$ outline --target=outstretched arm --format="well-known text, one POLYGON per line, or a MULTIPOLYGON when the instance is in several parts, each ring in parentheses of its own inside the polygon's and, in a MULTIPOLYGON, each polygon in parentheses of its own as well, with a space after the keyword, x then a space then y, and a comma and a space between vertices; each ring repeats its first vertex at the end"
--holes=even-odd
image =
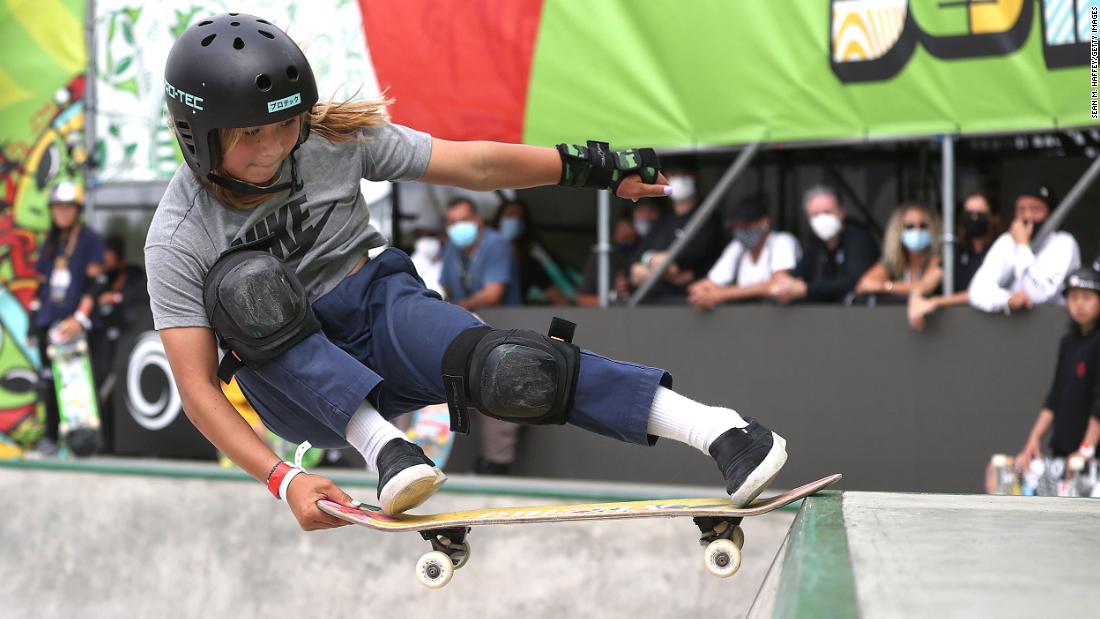
MULTIPOLYGON (((488 191, 507 188, 518 189, 557 184, 562 176, 562 160, 557 150, 543 147, 485 141, 457 142, 433 138, 431 154, 426 172, 420 180, 427 183, 451 185, 477 191, 488 191)), ((618 197, 633 199, 666 196, 667 179, 659 175, 657 184, 644 184, 636 173, 624 179, 617 192, 618 197)))

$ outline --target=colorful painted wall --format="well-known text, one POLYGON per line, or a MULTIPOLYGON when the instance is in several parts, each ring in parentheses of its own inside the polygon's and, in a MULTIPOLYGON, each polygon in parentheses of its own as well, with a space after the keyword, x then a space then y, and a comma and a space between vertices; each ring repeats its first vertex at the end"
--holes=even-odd
POLYGON ((88 161, 84 138, 84 98, 87 55, 84 34, 84 0, 40 0, 33 2, 6 0, 0 3, 0 458, 35 440, 41 432, 36 402, 38 355, 27 342, 28 306, 36 288, 34 258, 50 223, 46 200, 51 188, 64 179, 83 183, 83 165, 88 161))

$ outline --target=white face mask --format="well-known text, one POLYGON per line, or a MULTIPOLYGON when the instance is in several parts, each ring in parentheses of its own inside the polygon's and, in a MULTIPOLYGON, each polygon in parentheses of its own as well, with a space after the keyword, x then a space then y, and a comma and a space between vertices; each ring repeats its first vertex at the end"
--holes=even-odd
POLYGON ((831 213, 820 213, 810 219, 810 225, 815 235, 823 241, 828 241, 834 238, 840 233, 842 226, 841 220, 835 215, 831 213))
POLYGON ((441 243, 438 238, 431 236, 424 236, 416 240, 414 246, 414 254, 423 256, 432 259, 438 258, 441 248, 441 243))
POLYGON ((671 190, 671 198, 675 201, 690 199, 694 197, 696 191, 694 178, 690 176, 673 176, 668 179, 671 190))

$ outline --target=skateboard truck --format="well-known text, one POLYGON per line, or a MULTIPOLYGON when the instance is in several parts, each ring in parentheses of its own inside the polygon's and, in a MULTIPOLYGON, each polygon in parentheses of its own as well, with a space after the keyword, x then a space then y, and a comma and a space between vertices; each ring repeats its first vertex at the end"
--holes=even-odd
POLYGON ((724 518, 720 517, 694 517, 693 521, 700 530, 701 534, 699 543, 705 547, 704 558, 706 569, 715 576, 726 577, 733 575, 739 569, 741 562, 741 552, 744 542, 744 533, 740 526, 743 517, 724 518))
POLYGON ((470 555, 470 546, 466 539, 471 527, 424 530, 420 532, 421 537, 431 543, 433 550, 421 556, 416 566, 417 576, 421 583, 430 588, 440 588, 446 585, 451 579, 455 570, 459 569, 467 563, 470 555))

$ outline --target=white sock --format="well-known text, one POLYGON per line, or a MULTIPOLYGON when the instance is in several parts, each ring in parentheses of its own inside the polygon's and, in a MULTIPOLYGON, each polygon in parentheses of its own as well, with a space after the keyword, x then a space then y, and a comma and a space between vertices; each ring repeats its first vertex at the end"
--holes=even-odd
POLYGON ((749 424, 736 412, 727 408, 710 406, 697 402, 664 387, 658 386, 650 411, 647 432, 651 434, 685 443, 709 454, 708 450, 712 441, 730 429, 744 427, 749 424))
POLYGON ((408 440, 407 436, 392 424, 384 419, 368 401, 364 400, 349 422, 346 428, 346 439, 364 458, 371 472, 377 472, 377 456, 382 447, 396 438, 408 440))

